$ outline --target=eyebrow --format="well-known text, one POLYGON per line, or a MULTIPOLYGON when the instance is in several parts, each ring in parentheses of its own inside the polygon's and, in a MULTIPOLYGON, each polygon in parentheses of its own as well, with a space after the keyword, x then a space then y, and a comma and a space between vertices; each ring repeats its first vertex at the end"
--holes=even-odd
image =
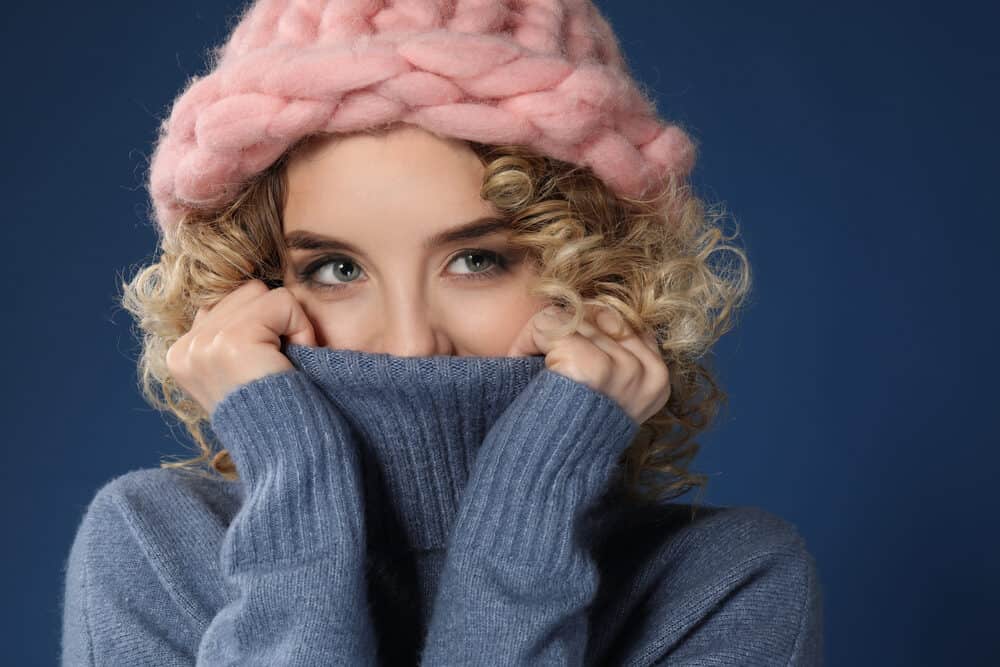
MULTIPOLYGON (((438 233, 424 240, 423 248, 427 250, 465 240, 477 239, 510 228, 506 220, 492 216, 488 216, 476 219, 438 233)), ((307 230, 296 230, 285 235, 285 243, 289 249, 304 250, 345 251, 360 255, 364 254, 349 242, 307 230)))

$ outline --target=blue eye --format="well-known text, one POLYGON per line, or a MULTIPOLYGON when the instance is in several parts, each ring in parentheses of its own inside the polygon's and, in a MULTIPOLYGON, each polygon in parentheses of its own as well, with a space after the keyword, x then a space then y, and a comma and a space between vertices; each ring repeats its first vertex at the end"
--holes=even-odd
MULTIPOLYGON (((351 283, 356 282, 361 267, 350 257, 340 255, 321 257, 297 274, 298 280, 311 288, 323 290, 337 290, 345 288, 351 283), (331 277, 333 281, 345 280, 342 282, 330 282, 331 277), (316 277, 322 274, 322 278, 316 277)), ((449 266, 462 259, 471 270, 467 273, 460 273, 458 280, 484 280, 495 279, 510 271, 511 257, 502 253, 481 249, 468 249, 462 251, 451 259, 449 266), (478 269, 485 263, 492 265, 485 269, 478 269)))

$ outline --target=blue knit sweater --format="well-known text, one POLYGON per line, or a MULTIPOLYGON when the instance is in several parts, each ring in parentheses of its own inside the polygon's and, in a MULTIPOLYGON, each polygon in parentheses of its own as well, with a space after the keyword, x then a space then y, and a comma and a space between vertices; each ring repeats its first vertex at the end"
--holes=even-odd
POLYGON ((694 519, 688 504, 634 505, 621 492, 618 460, 640 426, 609 397, 545 367, 543 357, 405 357, 289 344, 285 351, 295 368, 256 379, 233 389, 211 413, 211 432, 230 453, 241 477, 237 482, 160 468, 133 470, 100 487, 84 513, 68 557, 63 605, 62 664, 69 665, 821 665, 822 607, 815 562, 793 525, 759 508, 701 506, 694 519))

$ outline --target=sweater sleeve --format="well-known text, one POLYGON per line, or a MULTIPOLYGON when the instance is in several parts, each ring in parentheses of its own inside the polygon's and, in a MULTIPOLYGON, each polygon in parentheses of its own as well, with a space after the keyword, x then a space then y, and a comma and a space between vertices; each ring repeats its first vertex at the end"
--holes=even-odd
POLYGON ((220 556, 223 575, 238 591, 238 596, 216 614, 200 640, 196 665, 376 665, 376 642, 368 602, 364 567, 366 546, 359 448, 346 419, 301 370, 291 369, 246 382, 225 396, 211 414, 212 429, 231 455, 246 489, 245 500, 224 536, 220 556))
POLYGON ((477 665, 488 655, 493 664, 583 665, 589 632, 587 612, 597 593, 599 574, 581 527, 583 516, 605 491, 618 459, 640 427, 612 398, 547 368, 541 370, 493 424, 477 453, 452 530, 420 664, 425 665, 477 665))
POLYGON ((157 525, 138 526, 144 519, 135 511, 138 498, 160 510, 163 503, 174 503, 176 512, 194 511, 185 497, 156 484, 162 470, 130 472, 105 485, 90 504, 78 530, 66 566, 61 663, 65 665, 293 665, 376 665, 376 643, 367 601, 360 454, 348 422, 301 370, 292 369, 258 378, 233 390, 217 405, 211 417, 212 428, 235 461, 246 494, 229 526, 222 528, 217 562, 228 591, 218 593, 218 606, 208 609, 162 576, 166 567, 183 568, 184 564, 162 562, 170 556, 142 536, 157 525))

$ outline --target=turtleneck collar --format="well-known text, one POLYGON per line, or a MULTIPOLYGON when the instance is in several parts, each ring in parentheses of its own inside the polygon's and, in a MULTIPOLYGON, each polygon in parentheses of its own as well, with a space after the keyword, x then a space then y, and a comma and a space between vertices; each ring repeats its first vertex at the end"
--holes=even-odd
POLYGON ((475 455, 494 422, 537 373, 545 368, 544 356, 514 357, 455 356, 408 357, 288 343, 283 350, 294 366, 304 372, 341 411, 356 431, 364 465, 366 521, 369 527, 369 539, 393 549, 426 550, 445 547, 475 455))

